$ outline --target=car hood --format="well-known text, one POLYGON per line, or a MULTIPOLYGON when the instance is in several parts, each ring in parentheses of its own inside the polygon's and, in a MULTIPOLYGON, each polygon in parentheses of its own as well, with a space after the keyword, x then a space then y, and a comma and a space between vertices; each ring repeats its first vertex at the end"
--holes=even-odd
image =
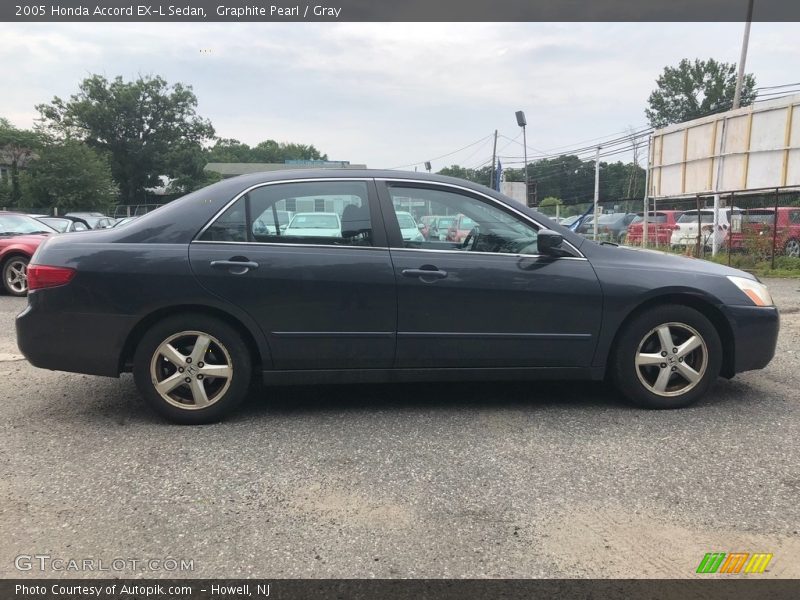
POLYGON ((757 278, 751 274, 737 269, 706 260, 672 254, 660 251, 629 246, 600 246, 603 250, 603 257, 614 261, 615 265, 621 268, 636 268, 659 269, 666 271, 675 271, 705 275, 711 275, 724 277, 730 275, 756 280, 757 278))

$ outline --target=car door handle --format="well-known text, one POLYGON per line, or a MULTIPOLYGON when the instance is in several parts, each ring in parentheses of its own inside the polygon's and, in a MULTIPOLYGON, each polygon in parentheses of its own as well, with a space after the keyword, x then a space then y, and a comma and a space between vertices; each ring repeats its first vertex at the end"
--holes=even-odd
POLYGON ((416 277, 424 279, 428 278, 431 279, 442 279, 447 277, 448 273, 445 271, 437 269, 426 269, 406 269, 402 270, 402 275, 408 277, 416 277))
POLYGON ((218 269, 226 269, 233 274, 237 274, 238 275, 247 273, 250 269, 256 269, 260 266, 258 263, 246 260, 216 260, 210 262, 210 267, 218 269))

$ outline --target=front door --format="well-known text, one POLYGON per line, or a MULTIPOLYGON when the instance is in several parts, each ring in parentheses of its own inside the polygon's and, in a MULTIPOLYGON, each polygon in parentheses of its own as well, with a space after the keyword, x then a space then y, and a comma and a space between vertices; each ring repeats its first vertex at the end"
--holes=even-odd
POLYGON ((589 367, 601 325, 602 295, 597 278, 589 262, 576 252, 574 257, 557 258, 539 255, 536 244, 537 227, 528 219, 492 199, 459 187, 391 181, 379 183, 397 285, 398 321, 396 366, 401 368, 494 367, 589 367), (456 217, 456 221, 473 223, 473 229, 460 240, 442 241, 440 237, 419 235, 412 238, 401 234, 393 215, 419 222, 456 217))
POLYGON ((396 302, 394 276, 384 230, 380 219, 372 180, 311 180, 299 182, 282 182, 261 186, 247 192, 206 228, 190 247, 191 267, 202 285, 215 294, 241 307, 253 317, 267 338, 275 370, 391 368, 395 350, 396 302))

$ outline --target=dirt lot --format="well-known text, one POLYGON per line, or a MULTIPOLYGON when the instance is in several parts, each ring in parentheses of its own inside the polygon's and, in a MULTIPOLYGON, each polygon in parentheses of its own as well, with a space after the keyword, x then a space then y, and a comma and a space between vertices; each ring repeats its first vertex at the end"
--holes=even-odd
POLYGON ((117 380, 36 370, 19 358, 14 341, 13 318, 25 301, 0 295, 0 487, 0 576, 98 576, 99 572, 19 572, 13 564, 17 555, 47 554, 58 558, 137 559, 176 557, 193 560, 194 570, 181 573, 124 569, 115 576, 393 577, 691 577, 706 551, 772 552, 775 556, 765 577, 800 577, 800 280, 768 280, 783 316, 778 352, 768 369, 721 381, 699 406, 681 411, 651 412, 629 408, 610 390, 594 384, 442 384, 271 389, 267 398, 255 398, 226 424, 191 428, 166 425, 141 403, 129 375, 117 380))

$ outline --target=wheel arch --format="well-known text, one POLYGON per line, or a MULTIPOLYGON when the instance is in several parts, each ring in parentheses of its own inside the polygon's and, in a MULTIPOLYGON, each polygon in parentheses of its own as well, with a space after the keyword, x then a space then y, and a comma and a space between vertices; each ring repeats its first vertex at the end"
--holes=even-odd
POLYGON ((137 347, 142 338, 149 329, 158 322, 174 315, 190 313, 196 313, 220 319, 238 331, 242 337, 251 355, 254 370, 261 370, 264 364, 269 358, 263 355, 262 351, 252 333, 241 320, 223 310, 211 306, 195 304, 184 304, 160 308, 152 312, 140 320, 129 333, 123 345, 119 360, 118 367, 119 372, 128 372, 132 370, 133 357, 137 347))
POLYGON ((632 309, 623 319, 612 340, 607 357, 605 369, 606 378, 608 378, 612 364, 612 359, 625 324, 630 320, 643 312, 656 306, 669 305, 680 305, 695 309, 709 319, 719 335, 723 350, 723 357, 720 375, 727 378, 732 378, 735 374, 735 348, 733 331, 729 322, 720 309, 708 300, 695 294, 675 292, 652 297, 643 301, 632 309))

